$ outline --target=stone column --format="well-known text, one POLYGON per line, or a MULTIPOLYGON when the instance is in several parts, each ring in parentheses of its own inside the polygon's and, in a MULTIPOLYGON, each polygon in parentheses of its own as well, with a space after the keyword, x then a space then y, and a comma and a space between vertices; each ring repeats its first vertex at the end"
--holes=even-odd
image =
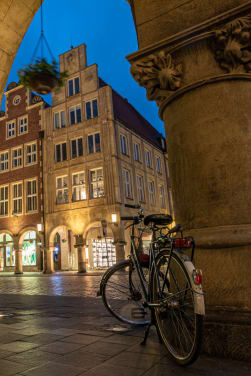
POLYGON ((115 242, 114 243, 116 250, 116 262, 120 261, 125 259, 125 251, 124 247, 126 244, 126 242, 122 240, 119 240, 115 242))
POLYGON ((159 114, 165 123, 169 164, 172 186, 176 222, 181 223, 188 233, 194 235, 197 246, 196 265, 203 270, 206 303, 205 350, 210 353, 244 359, 251 359, 251 231, 251 191, 250 187, 251 165, 251 108, 250 104, 251 82, 251 2, 243 0, 209 0, 185 2, 178 0, 167 2, 163 0, 149 1, 145 7, 141 0, 131 0, 139 43, 139 51, 127 57, 131 63, 131 73, 141 86, 145 86, 148 99, 156 101, 160 108, 159 114))
POLYGON ((54 247, 53 245, 49 245, 51 246, 45 248, 44 253, 44 274, 50 274, 54 273, 54 269, 53 252, 54 247))
POLYGON ((86 273, 87 269, 87 264, 85 250, 85 242, 83 238, 83 235, 79 234, 80 235, 75 235, 76 243, 74 246, 78 251, 78 273, 86 273))
POLYGON ((15 257, 15 274, 23 274, 22 256, 22 246, 19 246, 18 241, 19 241, 18 237, 14 237, 14 241, 15 257))

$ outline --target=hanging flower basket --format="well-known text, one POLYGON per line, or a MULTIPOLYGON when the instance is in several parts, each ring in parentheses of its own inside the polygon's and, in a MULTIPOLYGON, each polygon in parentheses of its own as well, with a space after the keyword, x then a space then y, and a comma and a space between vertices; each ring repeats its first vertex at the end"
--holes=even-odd
POLYGON ((50 65, 43 57, 42 59, 37 59, 34 64, 30 64, 23 69, 18 71, 18 75, 20 80, 20 84, 34 91, 39 94, 44 95, 48 94, 56 90, 64 85, 64 82, 68 75, 66 71, 60 73, 57 68, 57 62, 53 61, 50 65))

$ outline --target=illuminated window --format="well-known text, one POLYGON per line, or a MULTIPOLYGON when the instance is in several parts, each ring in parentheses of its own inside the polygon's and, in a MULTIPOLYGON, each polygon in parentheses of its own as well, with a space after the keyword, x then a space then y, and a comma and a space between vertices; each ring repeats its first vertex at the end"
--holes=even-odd
POLYGON ((20 214, 22 213, 23 201, 23 184, 21 183, 14 183, 12 186, 12 210, 13 214, 20 214))
POLYGON ((7 216, 8 214, 8 209, 9 191, 9 187, 7 186, 3 186, 5 187, 0 187, 0 216, 7 216))
POLYGON ((20 147, 16 149, 12 149, 12 168, 14 169, 20 167, 22 167, 23 161, 22 163, 23 152, 22 147, 20 147))
POLYGON ((78 201, 85 200, 86 198, 86 192, 85 179, 84 172, 78 172, 80 173, 73 174, 72 177, 72 201, 78 201))
POLYGON ((25 146, 25 161, 26 165, 29 165, 37 163, 37 143, 35 142, 36 143, 32 143, 25 146))
POLYGON ((68 203, 68 176, 62 176, 56 178, 56 202, 57 204, 61 204, 68 203))
POLYGON ((36 236, 36 232, 34 231, 30 231, 32 232, 27 233, 25 237, 23 242, 22 253, 22 264, 25 266, 32 266, 36 265, 37 258, 36 257, 36 247, 37 243, 36 236))
POLYGON ((98 169, 90 170, 90 198, 94 198, 103 197, 104 195, 104 186, 103 173, 103 169, 101 168, 98 169))
POLYGON ((37 181, 35 180, 31 180, 26 182, 26 212, 32 212, 37 210, 37 181))

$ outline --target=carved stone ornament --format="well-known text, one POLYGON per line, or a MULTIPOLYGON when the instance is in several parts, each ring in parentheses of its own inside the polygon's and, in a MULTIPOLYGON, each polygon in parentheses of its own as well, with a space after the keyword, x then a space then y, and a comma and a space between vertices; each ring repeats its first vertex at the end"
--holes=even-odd
POLYGON ((225 70, 230 73, 233 72, 243 72, 243 70, 247 72, 251 72, 251 16, 241 18, 237 19, 227 24, 224 28, 220 30, 216 30, 215 34, 216 42, 216 52, 215 56, 221 68, 225 70))
POLYGON ((167 51, 163 50, 157 53, 149 55, 145 58, 139 60, 132 64, 131 69, 131 73, 135 80, 142 86, 146 88, 148 100, 156 100, 159 105, 167 96, 168 92, 177 90, 181 84, 182 68, 182 64, 175 65, 170 54, 167 51))

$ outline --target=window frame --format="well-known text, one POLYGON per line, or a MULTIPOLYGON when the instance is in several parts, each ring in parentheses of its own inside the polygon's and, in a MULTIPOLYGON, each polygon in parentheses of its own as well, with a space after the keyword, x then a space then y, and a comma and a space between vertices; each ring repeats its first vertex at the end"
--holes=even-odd
POLYGON ((83 201, 87 199, 87 191, 85 175, 85 171, 78 171, 80 172, 76 172, 72 173, 72 202, 76 202, 83 201), (81 196, 82 191, 81 189, 83 189, 85 197, 85 198, 74 199, 74 189, 79 189, 81 190, 77 194, 81 196), (74 176, 80 176, 80 174, 83 174, 84 179, 83 177, 82 184, 80 180, 81 179, 78 179, 79 183, 78 184, 74 184, 74 176))
POLYGON ((67 161, 67 143, 66 141, 62 142, 59 143, 55 144, 54 145, 54 159, 55 163, 58 163, 67 161), (60 145, 60 160, 57 160, 57 146, 60 145), (64 160, 63 157, 63 149, 62 145, 65 144, 66 157, 64 160))
POLYGON ((145 192, 144 181, 144 177, 141 175, 136 175, 137 183, 138 196, 139 202, 145 202, 145 192), (139 181, 141 180, 142 178, 142 186, 140 187, 139 181), (142 192, 142 196, 141 194, 142 192))
MULTIPOLYGON (((103 198, 105 196, 104 183, 104 171, 103 167, 97 167, 99 168, 90 169, 89 172, 89 197, 90 199, 103 198), (99 170, 102 170, 102 180, 98 180, 93 181, 91 178, 91 172, 95 171, 95 172, 99 170), (94 192, 99 189, 99 184, 96 182, 101 181, 102 181, 103 189, 103 194, 98 196, 94 197, 94 192), (93 183, 97 183, 97 187, 96 190, 92 189, 91 187, 96 184, 93 183)), ((97 173, 95 173, 97 179, 97 173)))
MULTIPOLYGON (((12 215, 23 215, 24 209, 24 192, 23 181, 19 181, 11 183, 11 203, 12 215), (14 186, 19 186, 17 185, 21 185, 21 188, 22 192, 21 196, 14 197, 14 186), (20 211, 16 211, 15 213, 14 209, 15 205, 14 206, 14 201, 21 202, 22 210, 20 211)), ((19 206, 19 204, 16 205, 19 206)))
POLYGON ((149 180, 148 183, 149 197, 149 201, 151 205, 156 205, 156 201, 155 186, 155 182, 153 180, 149 180), (153 190, 150 189, 151 185, 152 183, 153 190))
POLYGON ((10 151, 11 150, 7 149, 0 152, 0 173, 8 172, 10 169, 10 151), (4 155, 2 154, 6 154, 8 155, 8 159, 3 161, 1 161, 1 155, 4 155), (3 162, 4 166, 7 162, 7 168, 6 168, 2 170, 1 168, 3 162))
POLYGON ((15 170, 19 168, 22 168, 23 166, 23 146, 17 146, 19 147, 15 147, 11 149, 11 170, 15 170), (15 159, 19 160, 17 159, 21 158, 21 164, 16 166, 16 167, 13 166, 13 162, 15 159), (21 156, 13 157, 13 152, 17 150, 20 150, 21 148, 21 156))
POLYGON ((16 137, 16 119, 6 122, 6 139, 10 139, 16 137), (10 136, 9 135, 9 126, 10 124, 14 124, 14 129, 13 127, 14 134, 10 136))
MULTIPOLYGON (((38 179, 36 178, 30 178, 25 180, 25 202, 26 214, 32 214, 38 212, 38 179), (36 192, 35 193, 33 192, 30 194, 28 194, 28 183, 32 183, 33 182, 37 183, 35 185, 36 192), (28 210, 28 208, 29 198, 33 199, 35 196, 35 201, 31 200, 32 203, 35 202, 35 209, 28 210)), ((33 185, 31 184, 32 189, 33 189, 33 185)))
POLYGON ((22 135, 28 133, 28 115, 23 115, 25 116, 20 116, 18 119, 18 135, 22 135), (24 120, 22 119, 26 119, 26 124, 23 126, 26 127, 26 130, 22 132, 21 131, 21 123, 20 125, 21 120, 24 120))
POLYGON ((147 148, 145 151, 146 165, 146 167, 151 168, 152 168, 152 161, 151 150, 150 152, 147 148), (147 155, 149 155, 149 159, 148 160, 147 155))
POLYGON ((77 137, 70 140, 70 158, 73 159, 79 158, 83 156, 84 152, 83 147, 83 137, 77 137), (72 144, 75 140, 76 144, 76 150, 77 152, 75 157, 73 157, 72 150, 73 150, 72 145, 72 144), (79 145, 78 140, 82 140, 82 154, 79 153, 79 145))
POLYGON ((82 111, 81 104, 77 105, 75 105, 69 108, 69 124, 70 126, 74 125, 79 124, 83 121, 82 118, 82 111), (77 120, 77 109, 80 109, 80 121, 77 120), (71 121, 71 113, 74 112, 74 116, 75 121, 73 124, 71 121), (74 111, 73 110, 74 108, 74 111))
POLYGON ((38 163, 38 146, 37 141, 33 142, 35 141, 27 143, 23 146, 25 146, 25 155, 24 164, 25 166, 29 166, 34 165, 38 163), (27 155, 28 157, 27 149, 29 146, 33 146, 31 145, 36 145, 36 149, 34 153, 34 151, 32 151, 28 154, 31 154, 31 159, 35 154, 36 158, 35 162, 33 161, 32 160, 29 164, 27 161, 27 155))
POLYGON ((135 141, 133 145, 134 151, 134 160, 138 162, 141 162, 141 155, 140 144, 136 142, 135 141), (138 158, 137 160, 136 155, 137 154, 138 154, 138 158), (136 152, 137 149, 137 153, 136 152))
POLYGON ((161 158, 158 156, 156 156, 156 169, 157 173, 162 174, 162 169, 161 158), (159 164, 158 162, 159 160, 159 164))
POLYGON ((66 120, 66 111, 64 110, 61 110, 53 112, 53 130, 63 129, 66 128, 67 125, 66 120), (58 113, 59 125, 60 126, 56 127, 56 116, 58 113), (62 126, 62 113, 64 113, 64 126, 62 126))
POLYGON ((166 208, 165 197, 165 190, 164 185, 159 185, 159 197, 160 205, 161 209, 165 209, 166 208), (161 189, 163 189, 162 195, 161 193, 161 189))
POLYGON ((101 136, 100 132, 94 132, 96 133, 88 134, 87 137, 87 154, 89 155, 101 152, 101 136), (96 149, 96 145, 97 145, 95 141, 95 136, 98 135, 99 135, 99 144, 100 150, 97 151, 96 149), (90 153, 89 142, 89 137, 92 137, 93 143, 93 150, 95 151, 91 152, 90 153))
POLYGON ((85 102, 85 120, 88 120, 96 118, 99 116, 98 99, 96 98, 93 99, 85 102), (97 103, 97 114, 98 115, 94 116, 93 103, 94 102, 96 101, 97 103), (91 115, 89 118, 87 115, 87 104, 90 103, 90 109, 91 115))
POLYGON ((132 183, 131 174, 130 170, 129 170, 123 167, 122 172, 124 183, 124 189, 125 197, 128 199, 133 199, 132 188, 132 183))
POLYGON ((67 80, 67 96, 70 97, 71 97, 80 93, 80 80, 80 76, 76 76, 67 80), (73 94, 70 94, 70 88, 69 86, 71 80, 73 83, 73 94), (78 80, 78 84, 79 90, 77 93, 76 90, 76 86, 75 82, 77 78, 78 80))
POLYGON ((0 188, 0 218, 7 217, 9 216, 9 184, 4 184, 6 185, 1 185, 0 188), (4 195, 5 196, 5 188, 7 188, 7 199, 4 197, 4 198, 2 201, 1 196, 1 192, 2 188, 4 191, 4 195), (5 214, 1 214, 1 207, 3 203, 4 209, 5 214), (6 212, 5 211, 6 207, 5 206, 7 202, 7 215, 6 212))
POLYGON ((69 203, 69 182, 68 175, 60 175, 55 177, 56 179, 56 205, 60 205, 69 203), (62 197, 66 197, 65 194, 65 190, 67 194, 67 198, 63 201, 65 202, 59 202, 58 199, 58 192, 61 191, 63 192, 62 197), (58 187, 58 183, 59 179, 62 179, 62 187, 58 187), (64 178, 66 178, 66 180, 67 184, 65 186, 64 182, 64 178))
POLYGON ((120 149, 122 154, 125 155, 129 156, 128 143, 128 141, 127 136, 121 133, 120 136, 120 149))

